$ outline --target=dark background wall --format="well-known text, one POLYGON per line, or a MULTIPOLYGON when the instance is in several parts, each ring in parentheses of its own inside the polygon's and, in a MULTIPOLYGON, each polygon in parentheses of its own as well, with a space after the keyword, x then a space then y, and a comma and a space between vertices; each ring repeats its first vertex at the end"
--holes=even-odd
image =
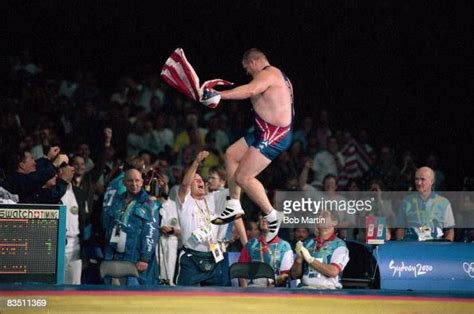
POLYGON ((325 109, 330 110, 335 128, 354 130, 365 127, 370 129, 375 144, 389 143, 399 151, 410 148, 420 157, 419 165, 429 149, 434 150, 439 156, 451 187, 458 187, 463 176, 474 173, 472 160, 474 132, 472 127, 474 98, 473 23, 474 9, 471 1, 298 1, 240 1, 146 1, 11 1, 0 4, 2 15, 2 59, 27 48, 39 63, 49 71, 69 75, 79 66, 89 68, 96 72, 100 85, 106 89, 114 89, 118 75, 127 74, 140 78, 150 71, 158 71, 172 50, 181 46, 202 79, 220 77, 240 83, 247 81, 240 63, 242 52, 255 45, 265 51, 273 64, 282 68, 292 79, 295 89, 298 118, 325 109))

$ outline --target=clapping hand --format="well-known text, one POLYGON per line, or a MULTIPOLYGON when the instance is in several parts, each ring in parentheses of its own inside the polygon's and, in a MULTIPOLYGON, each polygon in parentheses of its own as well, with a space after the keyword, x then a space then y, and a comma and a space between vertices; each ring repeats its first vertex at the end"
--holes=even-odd
POLYGON ((299 257, 303 257, 305 261, 309 264, 311 264, 314 260, 314 256, 313 258, 307 249, 306 249, 301 241, 298 241, 296 245, 295 250, 297 254, 299 257))

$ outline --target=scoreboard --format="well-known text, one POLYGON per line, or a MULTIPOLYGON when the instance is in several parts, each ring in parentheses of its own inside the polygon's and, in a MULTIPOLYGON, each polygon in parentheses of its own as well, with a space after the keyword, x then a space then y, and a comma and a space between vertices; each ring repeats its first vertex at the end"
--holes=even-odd
POLYGON ((66 207, 61 205, 0 204, 0 283, 37 283, 60 284, 64 283, 65 227, 66 207))

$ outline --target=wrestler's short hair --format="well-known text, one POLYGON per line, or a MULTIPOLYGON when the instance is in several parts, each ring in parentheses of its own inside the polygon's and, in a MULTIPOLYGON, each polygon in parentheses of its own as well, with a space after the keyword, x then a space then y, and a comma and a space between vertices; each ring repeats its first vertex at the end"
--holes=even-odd
POLYGON ((265 55, 260 49, 256 48, 249 48, 243 55, 243 56, 242 60, 246 61, 247 60, 265 58, 263 59, 267 59, 265 55))

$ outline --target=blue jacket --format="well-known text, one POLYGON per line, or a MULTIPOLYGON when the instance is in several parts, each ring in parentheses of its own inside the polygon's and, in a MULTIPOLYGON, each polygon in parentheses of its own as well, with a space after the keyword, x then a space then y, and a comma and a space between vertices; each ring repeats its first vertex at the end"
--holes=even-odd
POLYGON ((140 274, 140 283, 145 284, 150 284, 154 283, 158 277, 155 275, 156 267, 155 251, 159 234, 159 211, 160 203, 151 199, 149 195, 142 189, 132 202, 127 207, 126 202, 127 192, 123 193, 115 197, 111 205, 104 210, 103 219, 103 225, 105 228, 105 239, 106 243, 105 254, 105 260, 124 260, 129 261, 135 264, 139 261, 148 262, 148 270, 140 274), (126 234, 125 252, 121 253, 116 253, 117 243, 110 243, 113 228, 117 226, 126 234), (127 208, 122 216, 121 213, 123 208, 127 208))
POLYGON ((125 172, 121 171, 118 176, 109 182, 106 189, 104 196, 103 203, 103 208, 104 210, 108 207, 112 205, 115 196, 117 196, 126 192, 126 188, 123 182, 123 180, 125 176, 125 172))

